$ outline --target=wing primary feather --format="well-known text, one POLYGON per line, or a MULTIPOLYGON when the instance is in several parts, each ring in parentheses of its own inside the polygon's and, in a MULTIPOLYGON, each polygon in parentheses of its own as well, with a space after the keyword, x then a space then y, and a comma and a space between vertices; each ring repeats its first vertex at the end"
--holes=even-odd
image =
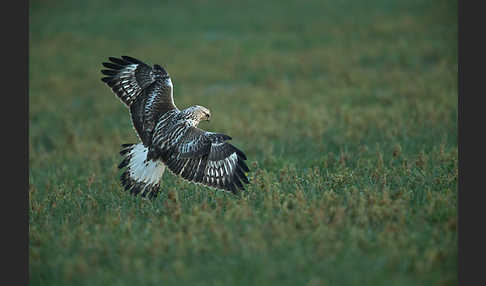
POLYGON ((112 81, 113 79, 114 81, 114 77, 108 76, 110 77, 105 77, 101 78, 102 81, 106 83, 108 83, 112 81))
POLYGON ((194 164, 192 168, 191 169, 191 173, 189 177, 190 180, 195 180, 196 175, 202 159, 201 158, 197 158, 199 159, 194 160, 194 164))
POLYGON ((248 178, 246 176, 242 171, 240 168, 236 168, 235 172, 238 176, 244 183, 249 184, 248 178))
POLYGON ((197 168, 197 161, 193 160, 193 161, 189 163, 191 164, 190 166, 187 170, 186 175, 186 179, 190 181, 192 181, 195 175, 195 168, 197 168))
POLYGON ((204 170, 206 169, 207 163, 207 158, 203 158, 200 160, 202 160, 198 168, 195 179, 196 182, 202 182, 204 178, 204 170))
POLYGON ((238 148, 234 147, 235 151, 239 157, 240 157, 244 160, 247 160, 247 158, 245 154, 240 150, 238 148))
POLYGON ((175 166, 173 171, 177 174, 180 174, 180 170, 181 171, 183 167, 186 162, 186 160, 178 160, 180 161, 175 161, 177 162, 175 166))
POLYGON ((249 172, 250 171, 248 167, 244 161, 242 160, 238 160, 238 166, 240 166, 245 172, 249 172))
POLYGON ((127 62, 121 59, 113 57, 109 57, 109 60, 119 65, 125 66, 129 64, 129 62, 127 62))
POLYGON ((232 183, 234 182, 229 181, 228 186, 228 190, 232 192, 233 194, 237 194, 237 190, 234 184, 232 183))
POLYGON ((103 62, 102 65, 108 68, 115 69, 115 70, 119 70, 123 69, 123 66, 112 63, 107 62, 103 62))
POLYGON ((181 175, 182 175, 183 178, 185 178, 190 181, 191 180, 193 175, 194 175, 193 171, 194 167, 194 165, 197 165, 197 161, 193 159, 190 159, 186 165, 184 170, 181 175))
POLYGON ((244 186, 243 185, 240 181, 237 175, 238 174, 234 174, 233 176, 233 180, 232 180, 238 188, 244 190, 244 186))
POLYGON ((136 64, 146 64, 141 61, 132 57, 128 56, 122 56, 122 59, 131 63, 136 64))
POLYGON ((100 71, 105 75, 111 75, 113 76, 118 74, 118 71, 114 70, 108 70, 104 69, 100 71))

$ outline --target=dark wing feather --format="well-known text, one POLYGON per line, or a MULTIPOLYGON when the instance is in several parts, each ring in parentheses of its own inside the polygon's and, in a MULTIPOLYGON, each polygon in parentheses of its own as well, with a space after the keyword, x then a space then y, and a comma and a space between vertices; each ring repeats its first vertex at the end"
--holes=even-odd
MULTIPOLYGON (((234 193, 245 189, 243 183, 248 184, 249 182, 245 172, 250 172, 245 162, 246 156, 242 151, 226 141, 232 138, 223 134, 207 132, 198 128, 190 126, 185 128, 184 132, 176 138, 174 138, 167 134, 165 138, 173 138, 171 142, 161 142, 161 140, 153 139, 160 146, 164 146, 160 152, 166 155, 161 158, 173 173, 182 177, 186 180, 225 190, 234 193)), ((181 129, 174 127, 172 133, 181 129)))
POLYGON ((167 111, 178 108, 174 105, 172 86, 168 73, 159 65, 154 65, 153 68, 139 60, 128 56, 122 56, 121 59, 109 57, 110 62, 104 62, 103 66, 110 69, 103 69, 101 72, 108 77, 102 77, 102 81, 106 83, 127 107, 129 107, 133 124, 138 134, 145 146, 150 146, 154 128, 157 123, 158 118, 167 111))
POLYGON ((140 61, 130 57, 122 56, 122 59, 111 57, 108 59, 112 62, 105 62, 101 64, 108 69, 101 70, 102 73, 108 77, 102 77, 102 81, 106 83, 120 99, 125 105, 130 106, 135 101, 137 97, 141 95, 143 89, 147 87, 155 81, 154 73, 152 67, 140 61))

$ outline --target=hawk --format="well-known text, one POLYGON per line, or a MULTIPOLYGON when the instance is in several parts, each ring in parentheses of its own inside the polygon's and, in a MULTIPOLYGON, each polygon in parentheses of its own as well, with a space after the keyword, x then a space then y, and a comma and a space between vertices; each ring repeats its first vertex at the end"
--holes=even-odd
POLYGON ((240 149, 227 142, 231 137, 225 134, 209 132, 198 128, 199 121, 209 121, 211 114, 208 108, 197 105, 179 110, 173 101, 173 86, 170 76, 164 68, 157 64, 151 66, 137 59, 127 56, 121 58, 109 57, 109 62, 101 63, 106 69, 100 70, 105 76, 101 80, 106 83, 129 110, 134 128, 141 142, 130 144, 123 144, 120 153, 124 158, 117 168, 125 169, 120 178, 125 190, 134 195, 140 194, 142 197, 155 198, 159 192, 161 180, 166 167, 175 175, 179 176, 188 181, 201 184, 234 193, 245 190, 244 185, 249 183, 246 173, 250 171, 244 160, 248 159, 240 149))

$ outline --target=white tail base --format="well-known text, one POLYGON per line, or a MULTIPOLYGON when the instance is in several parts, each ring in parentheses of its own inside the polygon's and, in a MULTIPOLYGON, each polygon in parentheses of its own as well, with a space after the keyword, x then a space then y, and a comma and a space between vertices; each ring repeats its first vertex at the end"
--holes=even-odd
POLYGON ((139 143, 133 147, 130 153, 131 158, 128 166, 130 177, 137 182, 141 182, 152 185, 158 184, 165 170, 165 165, 160 161, 146 161, 148 150, 149 149, 142 144, 144 143, 139 143))

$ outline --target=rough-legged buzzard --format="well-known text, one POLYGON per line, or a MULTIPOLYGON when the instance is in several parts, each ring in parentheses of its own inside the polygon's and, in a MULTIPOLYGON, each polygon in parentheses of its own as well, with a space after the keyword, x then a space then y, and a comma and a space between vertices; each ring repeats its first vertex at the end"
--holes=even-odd
POLYGON ((118 168, 126 168, 121 177, 121 181, 125 189, 135 195, 152 198, 156 197, 159 191, 161 179, 166 167, 174 174, 189 181, 236 193, 240 190, 244 190, 244 183, 249 184, 245 172, 250 172, 245 162, 247 158, 243 152, 228 142, 232 138, 227 135, 205 131, 197 127, 200 121, 210 119, 211 113, 207 108, 196 105, 179 111, 174 103, 173 96, 173 85, 170 77, 164 68, 157 64, 152 67, 137 59, 125 55, 120 58, 109 57, 110 62, 101 63, 107 68, 100 71, 105 75, 102 79, 129 109, 134 127, 141 141, 133 144, 123 144, 120 153, 124 158, 118 168))

